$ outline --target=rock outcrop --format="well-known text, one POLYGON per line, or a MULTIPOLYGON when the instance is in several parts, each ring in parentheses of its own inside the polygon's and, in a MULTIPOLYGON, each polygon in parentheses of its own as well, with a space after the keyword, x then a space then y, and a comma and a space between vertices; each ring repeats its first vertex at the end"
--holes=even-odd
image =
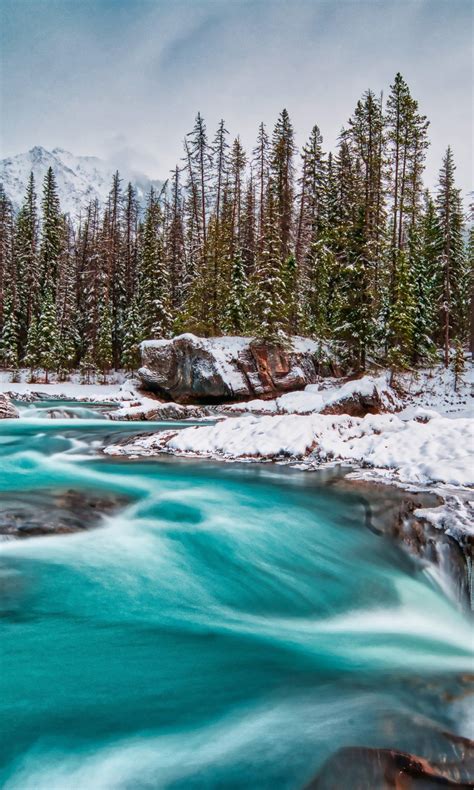
POLYGON ((0 392, 0 419, 6 419, 17 418, 19 417, 19 413, 15 406, 11 402, 9 398, 4 394, 0 392))
POLYGON ((398 750, 357 747, 342 748, 329 758, 317 776, 306 786, 306 790, 330 790, 349 787, 353 790, 364 790, 368 788, 404 790, 423 788, 451 787, 465 790, 472 789, 474 744, 470 740, 446 734, 447 741, 452 741, 452 747, 449 755, 444 755, 441 761, 433 761, 398 750))
POLYGON ((315 381, 322 371, 318 356, 318 345, 313 341, 294 337, 291 348, 286 349, 272 344, 258 342, 250 338, 232 337, 203 339, 190 334, 183 334, 171 340, 147 341, 141 344, 142 365, 138 373, 145 389, 182 404, 210 404, 244 400, 254 398, 270 398, 282 393, 300 389, 315 381))

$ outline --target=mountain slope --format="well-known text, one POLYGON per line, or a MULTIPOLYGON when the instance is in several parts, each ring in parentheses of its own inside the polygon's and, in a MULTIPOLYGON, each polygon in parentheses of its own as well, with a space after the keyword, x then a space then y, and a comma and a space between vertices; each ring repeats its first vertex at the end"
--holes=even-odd
MULTIPOLYGON (((15 209, 19 208, 23 200, 30 171, 34 172, 37 194, 40 198, 42 182, 47 169, 51 166, 55 175, 62 210, 75 219, 79 216, 81 210, 92 200, 97 198, 102 205, 106 200, 116 168, 107 162, 92 156, 76 156, 69 152, 59 148, 49 151, 40 146, 36 146, 29 151, 0 161, 0 180, 15 209)), ((144 205, 147 193, 152 185, 159 190, 162 185, 162 181, 152 180, 140 173, 120 171, 123 187, 130 181, 135 187, 139 204, 144 205)))

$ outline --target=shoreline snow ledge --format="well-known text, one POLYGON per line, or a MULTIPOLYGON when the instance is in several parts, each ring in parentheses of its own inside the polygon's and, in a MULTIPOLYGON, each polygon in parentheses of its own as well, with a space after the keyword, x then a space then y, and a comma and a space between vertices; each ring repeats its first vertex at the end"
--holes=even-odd
POLYGON ((103 451, 111 455, 141 455, 150 456, 162 453, 170 453, 228 460, 281 461, 304 464, 304 468, 311 469, 330 461, 380 470, 381 476, 403 483, 426 485, 436 483, 464 487, 474 486, 473 420, 466 418, 453 420, 419 408, 415 419, 403 420, 393 414, 367 415, 361 418, 344 415, 313 414, 309 415, 288 414, 284 415, 231 417, 210 426, 195 426, 178 431, 165 431, 149 436, 135 438, 121 445, 111 445, 103 451))

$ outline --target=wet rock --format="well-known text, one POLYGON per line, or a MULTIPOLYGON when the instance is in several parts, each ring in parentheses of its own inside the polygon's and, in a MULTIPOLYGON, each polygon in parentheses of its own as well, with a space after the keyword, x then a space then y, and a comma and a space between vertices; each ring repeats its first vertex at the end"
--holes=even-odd
POLYGON ((287 349, 270 343, 257 342, 249 338, 217 338, 203 339, 190 334, 183 334, 171 340, 149 341, 142 344, 142 366, 138 372, 145 389, 182 404, 209 404, 243 400, 258 397, 270 398, 285 392, 304 388, 308 384, 315 382, 320 372, 317 344, 312 341, 295 338, 292 347, 287 349))
POLYGON ((306 790, 338 790, 349 787, 353 790, 384 789, 407 790, 422 788, 428 790, 440 787, 454 787, 460 790, 472 788, 472 766, 473 744, 466 739, 459 739, 459 756, 454 762, 430 762, 424 758, 396 750, 358 747, 349 747, 341 749, 329 758, 317 776, 306 786, 306 790))
POLYGON ((19 417, 19 413, 15 406, 11 402, 7 395, 0 393, 0 419, 10 419, 19 417))
POLYGON ((20 500, 12 494, 2 499, 0 510, 0 541, 47 535, 64 534, 86 530, 99 526, 103 515, 109 515, 125 506, 130 501, 126 496, 104 493, 89 493, 78 490, 65 490, 59 492, 55 491, 29 492, 22 495, 20 500))
POLYGON ((431 490, 408 491, 401 488, 374 481, 346 477, 335 482, 341 490, 362 494, 361 499, 366 515, 366 526, 378 534, 384 534, 403 546, 411 556, 419 559, 421 564, 437 567, 452 595, 466 610, 473 609, 472 568, 472 559, 474 551, 474 536, 471 529, 474 513, 470 500, 472 492, 458 490, 452 494, 444 487, 442 495, 431 490), (440 511, 438 519, 431 520, 440 511))

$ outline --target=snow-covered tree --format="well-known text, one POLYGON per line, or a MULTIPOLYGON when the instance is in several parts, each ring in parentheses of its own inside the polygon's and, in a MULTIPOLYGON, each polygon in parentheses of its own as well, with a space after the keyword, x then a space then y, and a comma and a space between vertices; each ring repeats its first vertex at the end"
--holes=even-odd
POLYGON ((52 289, 48 288, 43 294, 37 332, 38 354, 38 362, 40 367, 44 369, 45 373, 45 381, 48 382, 49 374, 58 369, 59 359, 59 337, 56 312, 52 289))
POLYGON ((4 300, 3 313, 3 325, 0 337, 0 364, 6 368, 16 368, 18 365, 18 330, 16 317, 13 300, 10 294, 7 294, 4 300))
POLYGON ((123 346, 122 355, 122 365, 127 370, 134 370, 139 366, 140 360, 139 344, 143 338, 140 316, 137 300, 133 299, 131 304, 128 310, 124 326, 123 346))
POLYGON ((108 300, 104 300, 99 313, 99 324, 95 352, 95 361, 103 376, 104 382, 113 364, 113 322, 111 306, 108 300))

